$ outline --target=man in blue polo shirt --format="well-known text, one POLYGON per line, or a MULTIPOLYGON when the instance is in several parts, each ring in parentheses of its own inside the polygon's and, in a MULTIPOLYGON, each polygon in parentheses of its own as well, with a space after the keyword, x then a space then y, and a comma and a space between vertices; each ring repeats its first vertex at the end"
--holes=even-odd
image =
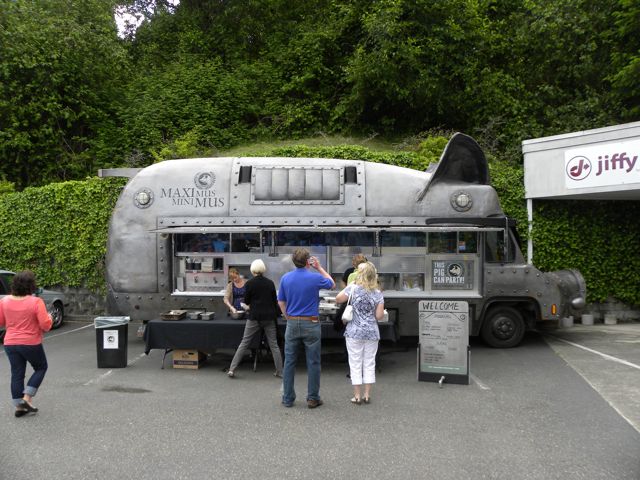
POLYGON ((306 357, 308 380, 307 408, 315 408, 323 404, 319 394, 321 362, 321 326, 319 322, 319 290, 324 289, 333 289, 335 284, 332 278, 323 268, 316 257, 311 257, 308 249, 300 248, 295 250, 292 260, 297 269, 286 274, 281 278, 278 294, 278 302, 281 310, 287 321, 285 336, 285 357, 283 373, 283 393, 282 402, 284 406, 291 407, 295 400, 294 379, 299 346, 304 346, 306 357), (310 270, 312 266, 318 273, 310 270))

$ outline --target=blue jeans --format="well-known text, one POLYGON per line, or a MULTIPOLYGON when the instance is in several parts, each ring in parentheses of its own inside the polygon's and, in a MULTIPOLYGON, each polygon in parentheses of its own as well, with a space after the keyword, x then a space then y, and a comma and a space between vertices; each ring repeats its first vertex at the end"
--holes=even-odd
POLYGON ((294 386, 294 381, 298 352, 301 346, 305 348, 308 380, 308 389, 307 400, 320 400, 319 390, 320 386, 321 362, 321 326, 319 322, 313 322, 305 320, 288 320, 285 335, 285 357, 283 373, 283 392, 282 403, 292 405, 296 397, 294 386))
POLYGON ((48 367, 46 356, 42 344, 37 345, 5 345, 4 349, 9 361, 11 368, 11 390, 13 402, 16 405, 20 402, 24 394, 34 397, 43 380, 48 367), (34 371, 27 383, 26 389, 24 385, 27 361, 31 365, 34 371))

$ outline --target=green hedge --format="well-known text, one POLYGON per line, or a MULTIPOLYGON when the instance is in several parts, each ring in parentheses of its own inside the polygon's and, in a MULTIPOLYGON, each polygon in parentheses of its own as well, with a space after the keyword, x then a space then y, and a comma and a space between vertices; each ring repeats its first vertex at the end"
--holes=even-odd
POLYGON ((103 179, 93 178, 85 181, 74 181, 52 184, 42 187, 26 189, 18 193, 6 193, 0 196, 0 268, 16 271, 29 268, 35 272, 40 286, 55 286, 84 287, 92 290, 104 291, 104 260, 109 219, 121 188, 126 182, 122 179, 103 179))
POLYGON ((640 214, 640 204, 636 202, 608 201, 584 201, 534 201, 534 226, 532 234, 534 242, 534 263, 543 270, 554 270, 562 268, 576 268, 584 275, 587 285, 589 301, 602 302, 611 296, 627 304, 640 305, 640 222, 635 221, 640 214))
MULTIPOLYGON (((52 184, 44 187, 27 189, 19 193, 0 193, 0 268, 15 270, 29 268, 35 271, 41 285, 82 287, 104 292, 104 259, 109 218, 125 179, 94 179, 52 184)), ((580 270, 587 282, 589 301, 603 301, 612 296, 628 304, 640 304, 640 222, 630 221, 640 215, 640 206, 637 202, 549 201, 534 201, 534 263, 544 271, 572 268, 580 270)), ((269 149, 254 153, 259 156, 275 156, 359 159, 396 165, 422 170, 438 158, 431 147, 442 142, 430 140, 415 151, 406 152, 377 152, 361 146, 347 145, 324 147, 297 146, 269 149)), ((518 220, 518 228, 523 239, 527 237, 527 217, 524 197, 523 168, 515 163, 489 157, 489 166, 492 183, 498 192, 505 212, 518 220)))

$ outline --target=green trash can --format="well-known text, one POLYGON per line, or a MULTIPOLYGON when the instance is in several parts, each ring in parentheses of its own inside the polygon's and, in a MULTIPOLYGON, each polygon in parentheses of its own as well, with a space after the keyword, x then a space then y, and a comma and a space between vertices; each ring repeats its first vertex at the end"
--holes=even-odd
POLYGON ((98 368, 123 368, 127 366, 128 328, 130 317, 127 316, 121 317, 97 317, 93 320, 96 331, 97 365, 98 368))

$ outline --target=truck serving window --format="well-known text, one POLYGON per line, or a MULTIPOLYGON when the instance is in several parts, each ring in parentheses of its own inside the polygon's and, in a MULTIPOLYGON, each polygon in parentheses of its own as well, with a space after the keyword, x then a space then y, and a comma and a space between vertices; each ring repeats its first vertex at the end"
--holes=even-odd
POLYGON ((277 246, 300 246, 304 247, 323 246, 352 246, 369 247, 374 245, 374 232, 325 232, 303 231, 279 231, 274 234, 276 234, 276 242, 277 246))
POLYGON ((326 237, 327 245, 334 246, 351 246, 370 247, 374 245, 375 241, 374 232, 356 232, 342 231, 340 232, 327 232, 326 237))
POLYGON ((384 247, 426 247, 426 236, 424 232, 415 232, 393 231, 383 231, 381 234, 381 245, 384 247))
POLYGON ((231 252, 262 252, 262 247, 259 233, 231 233, 231 252))
POLYGON ((277 246, 297 246, 302 247, 321 246, 325 246, 325 234, 322 232, 298 231, 280 231, 276 233, 276 242, 277 246))
POLYGON ((189 233, 185 234, 176 234, 175 237, 176 252, 229 252, 230 238, 229 234, 221 233, 207 233, 203 234, 195 233, 189 233))
POLYGON ((458 232, 429 232, 428 241, 428 253, 477 253, 477 232, 462 231, 458 232))

